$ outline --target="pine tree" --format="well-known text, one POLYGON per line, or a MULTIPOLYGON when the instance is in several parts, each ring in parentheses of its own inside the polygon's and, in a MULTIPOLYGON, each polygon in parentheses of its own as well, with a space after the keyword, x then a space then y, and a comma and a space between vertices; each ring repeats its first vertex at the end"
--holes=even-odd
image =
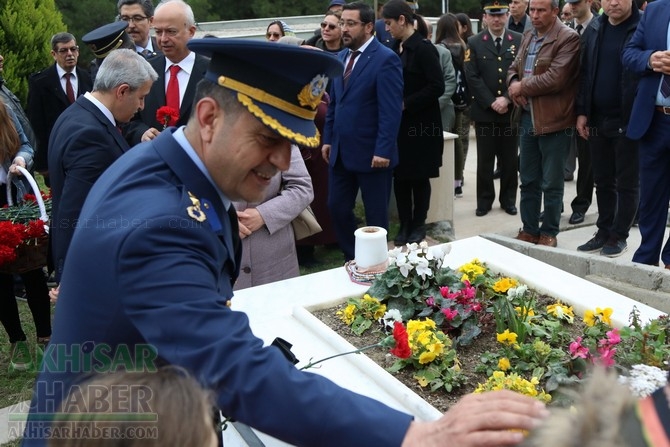
POLYGON ((25 106, 28 89, 28 78, 30 74, 42 69, 53 62, 50 52, 50 39, 56 33, 66 30, 61 14, 57 9, 53 0, 0 0, 0 52, 4 57, 4 65, 3 76, 8 88, 14 92, 25 106))

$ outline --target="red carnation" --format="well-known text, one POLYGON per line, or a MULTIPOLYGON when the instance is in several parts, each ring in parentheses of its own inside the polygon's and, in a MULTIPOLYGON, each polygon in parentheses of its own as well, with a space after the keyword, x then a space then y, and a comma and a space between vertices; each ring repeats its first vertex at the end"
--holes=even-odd
POLYGON ((36 201, 37 200, 35 195, 33 194, 26 193, 23 197, 23 200, 27 202, 31 202, 35 203, 36 201))
POLYGON ((16 260, 17 254, 15 249, 4 245, 0 245, 0 266, 5 264, 10 263, 16 260))
POLYGON ((36 239, 45 236, 44 222, 40 220, 33 220, 28 222, 26 230, 26 235, 27 239, 36 239))
POLYGON ((399 358, 404 359, 411 357, 411 350, 409 346, 408 339, 408 335, 404 326, 401 322, 396 321, 394 324, 393 333, 393 337, 396 343, 395 347, 390 350, 390 353, 399 358))
POLYGON ((179 118, 179 111, 172 107, 166 106, 162 106, 157 110, 156 115, 156 120, 163 124, 163 130, 169 126, 175 126, 179 118))
POLYGON ((0 221, 0 245, 13 249, 20 245, 23 239, 23 231, 25 230, 25 226, 21 224, 15 224, 9 221, 0 221))

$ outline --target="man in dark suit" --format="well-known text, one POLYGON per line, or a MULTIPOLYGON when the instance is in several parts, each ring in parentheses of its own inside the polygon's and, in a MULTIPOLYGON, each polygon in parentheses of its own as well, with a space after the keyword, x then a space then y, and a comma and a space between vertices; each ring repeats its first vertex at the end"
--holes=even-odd
POLYGON ((119 0, 117 4, 118 16, 119 20, 124 21, 128 23, 127 32, 135 43, 136 51, 148 59, 158 55, 162 55, 158 47, 155 37, 150 36, 150 30, 152 25, 154 13, 154 8, 151 0, 119 0))
POLYGON ((49 165, 52 176, 52 189, 53 201, 51 235, 51 243, 57 281, 60 281, 66 256, 72 235, 79 224, 78 217, 89 190, 102 173, 129 148, 118 128, 119 124, 130 120, 137 110, 142 108, 143 101, 157 75, 148 62, 132 50, 118 49, 109 54, 98 72, 93 91, 81 97, 59 117, 54 126, 50 139, 49 165))
POLYGON ((145 101, 145 108, 124 129, 124 135, 131 146, 154 138, 166 127, 156 119, 156 113, 159 108, 167 105, 179 111, 179 117, 176 126, 186 125, 190 113, 197 83, 202 79, 207 68, 208 61, 206 57, 191 52, 186 45, 193 36, 196 30, 193 12, 190 6, 181 0, 174 0, 169 2, 160 4, 156 7, 153 23, 158 45, 165 57, 156 57, 151 59, 150 63, 159 75, 145 101), (177 80, 175 101, 171 103, 170 96, 173 80, 177 80), (172 71, 178 71, 175 76, 172 71))
POLYGON ((505 79, 508 68, 516 56, 522 35, 506 29, 508 6, 506 0, 484 0, 483 5, 484 13, 483 20, 487 25, 487 29, 468 39, 468 51, 465 63, 466 78, 473 100, 471 111, 471 117, 475 123, 477 147, 477 201, 476 216, 484 216, 490 211, 495 198, 493 170, 496 157, 500 171, 500 183, 499 200, 501 208, 508 214, 517 215, 516 203, 518 182, 517 134, 511 123, 511 113, 513 106, 508 94, 505 79))
POLYGON ((36 136, 37 144, 34 166, 35 170, 44 176, 46 185, 49 185, 48 168, 49 137, 55 122, 64 110, 79 96, 92 89, 92 81, 88 72, 77 67, 79 48, 73 35, 69 33, 58 33, 51 38, 51 54, 55 62, 52 66, 32 75, 29 79, 29 85, 27 113, 36 136), (71 87, 72 93, 68 93, 71 87))
POLYGON ((340 23, 343 31, 343 41, 346 48, 337 56, 351 70, 345 70, 345 76, 332 80, 331 99, 324 129, 322 155, 330 166, 328 203, 337 238, 346 260, 354 260, 355 242, 354 233, 357 227, 353 211, 357 194, 360 188, 364 206, 367 225, 389 228, 388 208, 391 190, 393 169, 398 163, 397 137, 402 113, 403 81, 402 66, 398 56, 373 37, 374 13, 371 7, 358 2, 345 5, 340 23))
POLYGON ((45 420, 57 410, 70 389, 92 369, 101 374, 114 371, 124 357, 124 369, 150 371, 161 365, 178 365, 195 376, 213 394, 216 404, 225 414, 292 445, 333 446, 466 445, 508 445, 522 441, 523 434, 503 430, 507 428, 528 429, 537 424, 544 407, 531 398, 507 391, 467 397, 438 421, 422 422, 372 399, 340 388, 325 377, 296 369, 276 347, 266 345, 252 334, 246 314, 231 309, 232 285, 239 270, 240 255, 237 220, 231 200, 261 201, 271 177, 289 168, 291 143, 316 148, 320 138, 313 119, 329 78, 341 76, 343 66, 331 55, 299 47, 236 39, 196 39, 189 44, 194 51, 212 54, 212 62, 196 94, 196 103, 186 127, 168 129, 155 139, 130 150, 102 175, 89 194, 79 219, 86 223, 75 230, 65 269, 52 338, 37 382, 24 437, 24 446, 40 446, 48 443, 45 420))
POLYGON ((670 269, 670 240, 663 245, 664 233, 667 225, 668 205, 670 198, 670 152, 670 46, 668 42, 668 30, 670 23, 670 0, 657 0, 648 4, 635 32, 623 51, 623 63, 626 68, 641 76, 626 136, 634 140, 639 140, 640 182, 639 226, 642 238, 641 243, 634 256, 632 261, 656 266, 660 258, 666 269, 670 269))

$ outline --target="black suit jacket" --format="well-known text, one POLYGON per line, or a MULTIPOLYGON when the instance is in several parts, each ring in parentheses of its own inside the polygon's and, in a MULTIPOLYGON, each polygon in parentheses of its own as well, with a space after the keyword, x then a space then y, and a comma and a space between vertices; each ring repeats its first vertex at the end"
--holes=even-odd
MULTIPOLYGON (((57 119, 70 104, 60 82, 55 64, 33 75, 29 79, 28 106, 27 111, 29 119, 36 137, 37 143, 34 166, 35 171, 46 171, 48 166, 49 138, 53 127, 57 119)), ((89 73, 77 67, 76 72, 78 87, 77 95, 79 96, 92 89, 93 83, 89 73)))
MULTIPOLYGON (((145 99, 145 106, 143 110, 136 114, 134 118, 124 128, 124 135, 129 144, 133 146, 141 142, 141 137, 149 128, 153 127, 159 130, 163 130, 163 124, 156 121, 156 112, 160 107, 165 106, 165 92, 166 86, 165 81, 166 57, 156 57, 149 60, 149 62, 158 74, 158 79, 153 84, 149 93, 145 99)), ((197 84, 203 78, 209 63, 209 59, 196 53, 194 66, 180 107, 179 119, 176 125, 179 126, 186 124, 190 115, 197 84)))
POLYGON ((137 53, 143 56, 147 59, 147 60, 152 59, 155 57, 163 57, 163 53, 159 50, 156 40, 155 36, 151 36, 150 38, 152 45, 153 51, 147 55, 146 56, 141 53, 137 53))
POLYGON ((65 258, 74 230, 81 224, 78 220, 80 212, 89 191, 95 182, 106 169, 130 147, 114 124, 90 101, 84 97, 79 97, 75 103, 60 115, 54 126, 49 143, 50 147, 49 160, 52 194, 52 213, 51 242, 52 252, 56 273, 56 280, 59 281, 65 258))

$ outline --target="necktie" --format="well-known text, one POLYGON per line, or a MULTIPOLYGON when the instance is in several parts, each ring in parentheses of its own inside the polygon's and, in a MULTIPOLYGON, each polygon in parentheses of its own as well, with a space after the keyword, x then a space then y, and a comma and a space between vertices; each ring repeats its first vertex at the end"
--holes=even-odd
POLYGON ((580 24, 578 24, 575 29, 576 29, 576 30, 581 37, 581 35, 583 30, 583 26, 580 24))
POLYGON ((70 80, 72 73, 65 73, 64 76, 66 80, 66 94, 69 102, 72 103, 75 101, 75 97, 73 88, 72 84, 70 80))
POLYGON ((351 54, 343 76, 343 80, 345 87, 346 85, 352 72, 355 59, 362 53, 359 51, 352 51, 351 54))
POLYGON ((501 49, 501 37, 497 37, 495 40, 495 44, 497 52, 499 53, 501 49))
POLYGON ((670 76, 666 75, 663 75, 660 91, 663 97, 666 98, 670 97, 670 76))
POLYGON ((166 106, 174 108, 176 110, 180 110, 180 99, 179 84, 177 74, 180 70, 180 67, 177 65, 173 65, 169 68, 170 72, 170 79, 168 83, 166 94, 166 106))
POLYGON ((148 49, 146 48, 140 53, 143 57, 147 58, 151 53, 152 52, 148 49))
POLYGON ((235 208, 232 204, 229 206, 228 213, 229 219, 231 223, 232 240, 235 253, 238 253, 241 248, 241 241, 239 235, 239 227, 237 213, 235 208))

